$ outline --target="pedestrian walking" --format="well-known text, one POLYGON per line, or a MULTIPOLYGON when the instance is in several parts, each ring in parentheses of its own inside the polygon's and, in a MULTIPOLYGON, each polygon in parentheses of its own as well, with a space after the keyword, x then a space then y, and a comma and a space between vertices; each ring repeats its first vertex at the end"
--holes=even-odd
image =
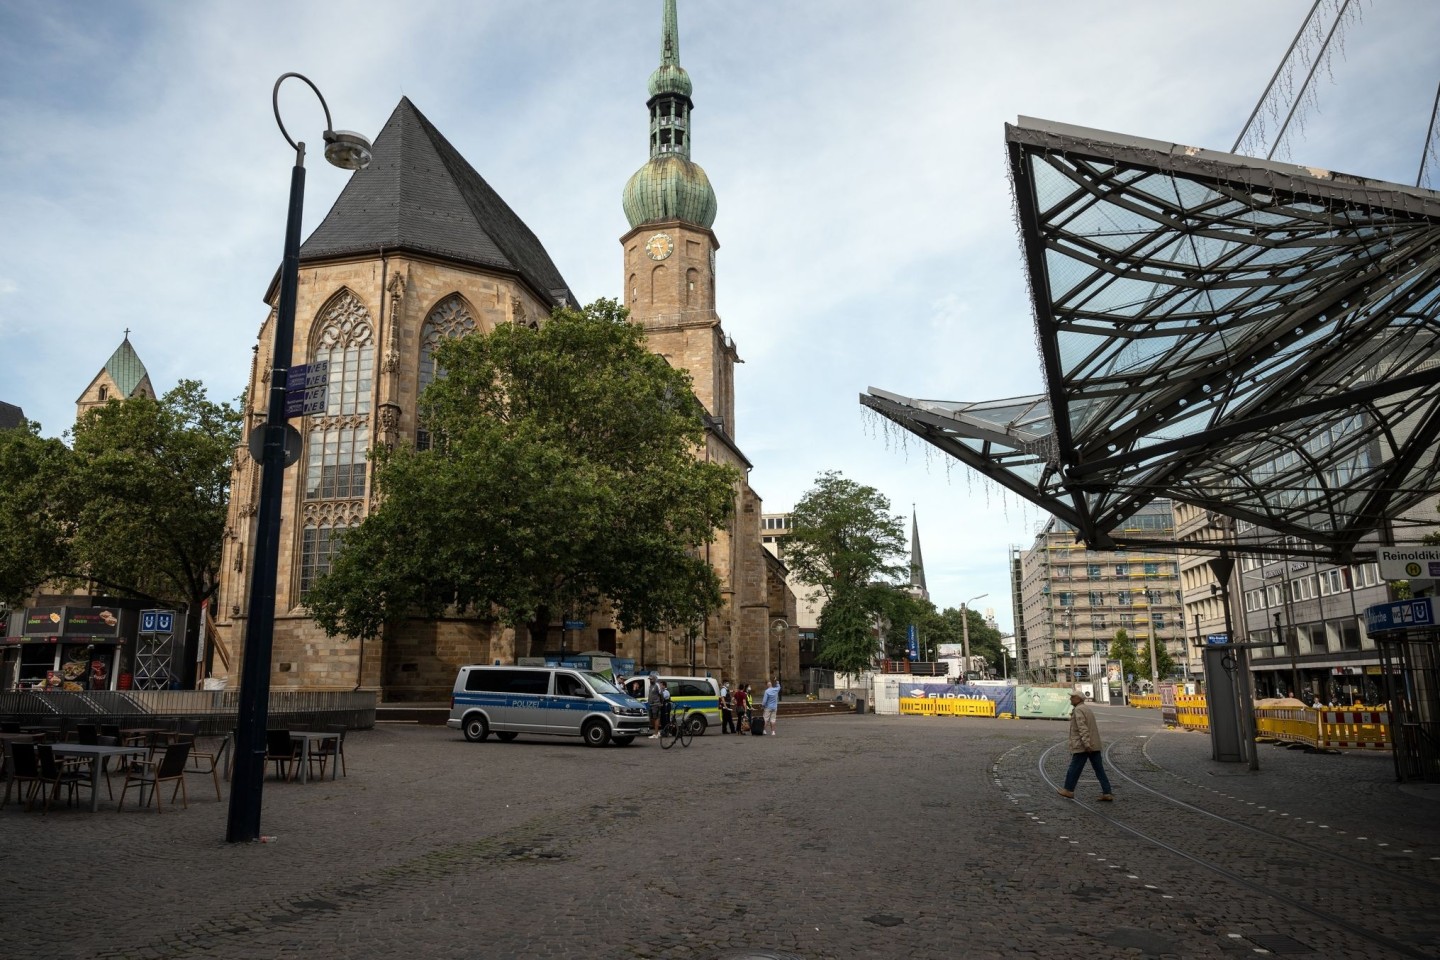
POLYGON ((738 727, 734 722, 733 703, 731 692, 728 684, 722 682, 719 699, 719 703, 722 715, 722 734, 734 733, 738 727))
POLYGON ((662 697, 661 685, 656 674, 652 672, 650 676, 650 683, 647 699, 652 729, 649 739, 657 739, 660 734, 664 701, 662 697))
POLYGON ((762 695, 762 702, 764 714, 765 732, 773 737, 776 733, 775 726, 780 693, 780 684, 778 679, 773 679, 762 695))
POLYGON ((1072 713, 1070 719, 1068 743, 1072 756, 1066 775, 1064 787, 1057 792, 1063 797, 1072 798, 1081 773, 1087 762, 1092 766, 1102 791, 1099 801, 1113 801, 1111 786, 1103 766, 1102 751, 1102 741, 1093 711, 1082 693, 1076 691, 1071 694, 1072 713))
POLYGON ((661 692, 662 707, 661 710, 661 723, 662 729, 670 723, 672 710, 671 695, 667 681, 661 680, 659 684, 661 692))

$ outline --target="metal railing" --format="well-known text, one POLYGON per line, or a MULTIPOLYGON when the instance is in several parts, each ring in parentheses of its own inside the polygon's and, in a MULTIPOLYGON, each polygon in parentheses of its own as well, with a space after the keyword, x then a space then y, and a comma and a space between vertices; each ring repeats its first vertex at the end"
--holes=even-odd
MULTIPOLYGON (((0 693, 0 718, 34 725, 51 721, 133 724, 139 721, 186 719, 198 720, 206 735, 228 733, 234 729, 238 708, 238 691, 21 691, 0 693)), ((350 729, 369 729, 374 727, 377 696, 372 692, 344 691, 271 691, 268 702, 268 723, 271 728, 300 727, 324 724, 343 724, 350 729)))

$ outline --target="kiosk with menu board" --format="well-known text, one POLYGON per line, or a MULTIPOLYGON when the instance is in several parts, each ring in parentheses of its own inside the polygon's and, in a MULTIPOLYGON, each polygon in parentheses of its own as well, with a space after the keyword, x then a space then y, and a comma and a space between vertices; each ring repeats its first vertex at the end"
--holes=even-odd
POLYGON ((12 615, 7 636, 0 637, 0 688, 12 690, 47 689, 74 691, 116 689, 127 647, 133 643, 136 629, 136 612, 113 606, 49 606, 27 608, 12 615))

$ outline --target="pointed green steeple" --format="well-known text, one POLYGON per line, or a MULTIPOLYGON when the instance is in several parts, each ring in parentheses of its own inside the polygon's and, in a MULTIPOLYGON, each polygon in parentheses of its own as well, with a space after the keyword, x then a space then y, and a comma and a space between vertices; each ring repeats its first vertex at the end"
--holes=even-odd
POLYGON ((675 0, 664 0, 661 53, 661 64, 652 74, 649 81, 649 92, 653 97, 663 93, 672 93, 687 97, 692 93, 692 85, 688 75, 679 62, 678 20, 675 0))
POLYGON ((676 0, 664 0, 662 27, 661 64, 649 78, 650 160, 631 177, 623 192, 623 207, 632 228, 650 222, 678 220, 708 228, 713 224, 717 206, 714 192, 702 168, 690 160, 690 119, 693 109, 691 80, 679 62, 679 45, 676 0))

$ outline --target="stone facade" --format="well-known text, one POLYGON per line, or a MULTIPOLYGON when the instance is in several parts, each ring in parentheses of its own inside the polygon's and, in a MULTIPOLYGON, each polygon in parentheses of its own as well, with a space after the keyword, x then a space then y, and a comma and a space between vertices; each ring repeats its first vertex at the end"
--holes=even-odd
MULTIPOLYGON (((445 699, 459 664, 514 658, 513 632, 476 620, 415 621, 391 626, 377 642, 325 637, 301 603, 305 532, 357 525, 374 503, 364 443, 357 448, 364 480, 345 497, 317 496, 307 488, 307 472, 317 447, 331 430, 363 431, 373 444, 415 443, 423 332, 427 321, 468 317, 477 331, 486 332, 505 322, 534 322, 549 315, 550 307, 516 278, 415 256, 388 256, 301 267, 292 362, 311 363, 340 324, 370 377, 348 410, 295 421, 305 442, 305 455, 286 472, 271 683, 278 689, 380 688, 391 699, 445 699)), ((248 600, 250 551, 258 509, 260 468, 243 446, 236 455, 215 626, 223 642, 234 652, 242 645, 248 600)), ((275 319, 273 311, 261 328, 247 396, 247 430, 263 424, 275 319)))

